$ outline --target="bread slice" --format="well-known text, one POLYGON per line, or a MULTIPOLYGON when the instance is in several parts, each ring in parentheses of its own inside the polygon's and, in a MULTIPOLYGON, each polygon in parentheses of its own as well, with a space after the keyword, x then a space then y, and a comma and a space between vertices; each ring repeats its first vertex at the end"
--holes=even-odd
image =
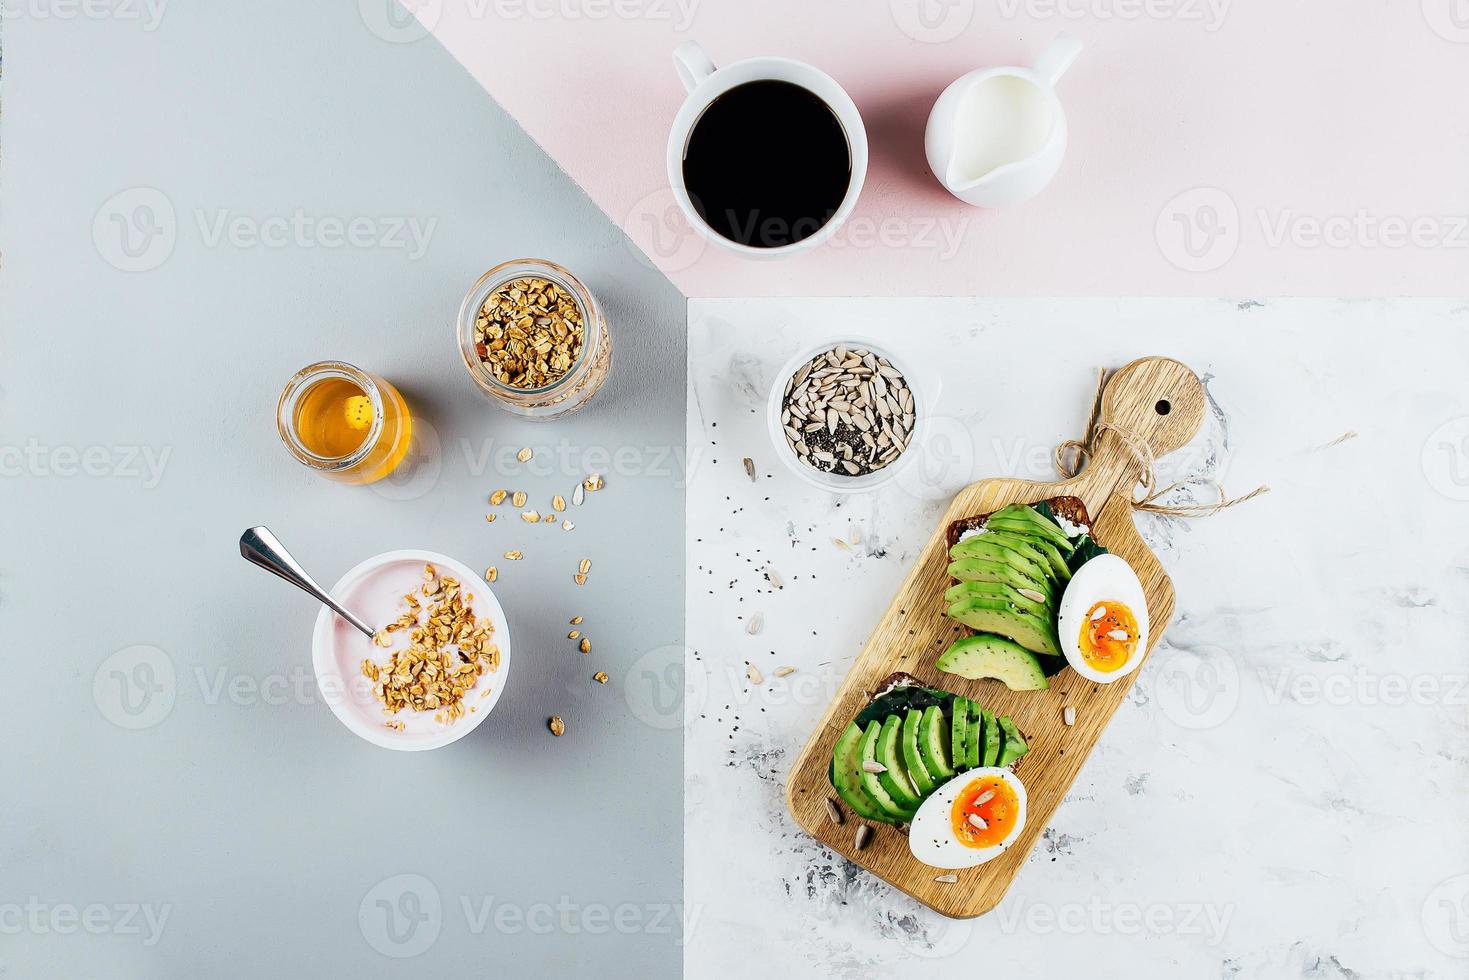
MULTIPOLYGON (((1055 514, 1073 523, 1090 528, 1092 523, 1083 501, 1078 497, 1066 495, 1049 498, 1045 500, 1055 514)), ((950 523, 946 533, 947 547, 952 548, 966 531, 983 527, 990 516, 992 512, 959 519, 950 523)), ((947 550, 944 558, 947 563, 947 550)))

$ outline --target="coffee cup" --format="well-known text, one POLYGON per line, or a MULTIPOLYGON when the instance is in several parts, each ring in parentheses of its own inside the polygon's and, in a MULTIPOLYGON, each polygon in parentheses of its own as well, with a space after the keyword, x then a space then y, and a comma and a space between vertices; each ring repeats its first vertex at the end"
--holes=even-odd
POLYGON ((854 209, 865 178, 868 161, 867 137, 859 112, 846 91, 827 74, 806 63, 779 57, 751 57, 718 69, 697 43, 689 40, 674 50, 675 68, 688 93, 673 122, 667 146, 668 177, 674 196, 692 227, 711 242, 750 257, 776 257, 808 249, 829 240, 854 209))

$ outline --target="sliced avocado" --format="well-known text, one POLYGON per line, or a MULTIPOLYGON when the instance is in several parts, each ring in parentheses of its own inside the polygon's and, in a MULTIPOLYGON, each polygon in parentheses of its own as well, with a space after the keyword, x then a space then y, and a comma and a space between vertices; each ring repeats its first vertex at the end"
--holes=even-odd
POLYGON ((922 796, 917 792, 904 764, 900 743, 900 738, 903 721, 900 715, 891 715, 882 724, 876 748, 876 760, 886 768, 877 777, 894 801, 908 809, 915 809, 922 801, 922 796))
POLYGON ((1042 514, 1031 506, 1011 505, 991 515, 986 524, 997 521, 1002 524, 1030 528, 1035 534, 1044 536, 1068 555, 1075 545, 1063 530, 1053 521, 1042 514))
POLYGON ((952 561, 980 558, 1008 564, 1030 579, 1041 581, 1054 581, 1054 576, 1047 562, 1035 551, 1035 560, 1021 552, 1006 546, 1003 542, 993 539, 994 535, 986 533, 961 541, 950 549, 949 555, 952 561))
POLYGON ((1039 601, 1022 594, 1014 587, 1000 583, 978 582, 961 582, 949 588, 944 595, 944 601, 951 604, 966 598, 994 598, 1001 599, 1016 609, 1047 620, 1055 618, 1055 610, 1043 601, 1039 601))
POLYGON ((981 634, 957 639, 935 662, 939 670, 970 679, 994 679, 1002 681, 1009 689, 1019 691, 1040 690, 1048 688, 1048 681, 1042 664, 1036 655, 1011 640, 991 634, 981 634))
POLYGON ((1008 534, 1015 534, 1022 538, 1030 545, 1044 556, 1051 570, 1055 572, 1061 581, 1069 580, 1071 571, 1067 556, 1072 552, 1060 550, 1051 540, 1032 533, 1029 529, 1018 529, 998 528, 996 530, 1008 534))
POLYGON ((895 824, 896 819, 879 805, 878 801, 869 794, 863 786, 861 762, 861 751, 864 734, 862 728, 854 722, 848 726, 834 747, 830 779, 838 795, 857 815, 866 819, 895 824))
POLYGON ((1036 537, 1012 531, 995 529, 989 530, 981 537, 993 544, 998 544, 1017 552, 1044 569, 1057 581, 1064 582, 1070 578, 1070 569, 1065 559, 1053 545, 1036 537))
POLYGON ((1032 652, 1057 656, 1061 655, 1053 621, 1022 612, 1006 605, 1003 601, 983 598, 969 598, 951 604, 946 612, 949 617, 979 632, 995 633, 1011 639, 1032 652))
POLYGON ((1003 743, 1000 751, 998 765, 1007 766, 1018 760, 1028 751, 1028 747, 1012 721, 1009 717, 1001 717, 999 722, 1003 738, 1003 743))
POLYGON ((980 751, 983 735, 983 719, 984 713, 976 702, 970 701, 967 704, 968 717, 966 751, 966 761, 969 769, 973 769, 982 764, 982 755, 980 751))
POLYGON ((927 768, 920 750, 920 723, 924 712, 910 709, 903 718, 900 736, 903 761, 906 769, 920 798, 926 797, 935 787, 935 783, 927 768))
POLYGON ((936 785, 954 776, 954 771, 950 762, 950 727, 939 706, 931 706, 923 711, 919 726, 919 749, 926 768, 936 785))
POLYGON ((985 743, 982 755, 984 766, 995 766, 999 764, 998 760, 1000 756, 1002 739, 1000 726, 994 714, 987 711, 984 713, 985 743))
POLYGON ((1047 577, 1031 578, 1009 563, 985 558, 966 558, 951 562, 947 568, 947 575, 960 582, 985 582, 1009 585, 1017 589, 1026 589, 1042 594, 1049 603, 1057 598, 1057 591, 1053 582, 1047 577))
POLYGON ((953 699, 951 723, 951 746, 952 768, 958 772, 968 768, 965 746, 967 740, 968 720, 967 699, 957 696, 953 699))
POLYGON ((863 788, 878 804, 881 809, 888 814, 888 823, 905 823, 911 820, 915 811, 899 803, 893 799, 876 773, 867 771, 864 765, 878 762, 877 755, 878 740, 882 729, 882 722, 874 720, 869 722, 861 743, 860 777, 863 788))

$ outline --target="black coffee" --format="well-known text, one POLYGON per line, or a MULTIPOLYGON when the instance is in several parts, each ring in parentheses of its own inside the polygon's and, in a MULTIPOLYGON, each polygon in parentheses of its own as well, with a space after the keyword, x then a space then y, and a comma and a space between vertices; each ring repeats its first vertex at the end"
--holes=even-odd
POLYGON ((752 247, 773 248, 796 243, 816 233, 830 220, 846 196, 851 180, 850 146, 840 120, 823 100, 803 87, 783 81, 762 80, 737 86, 715 99, 697 119, 685 147, 683 162, 684 183, 700 216, 724 238, 752 247))

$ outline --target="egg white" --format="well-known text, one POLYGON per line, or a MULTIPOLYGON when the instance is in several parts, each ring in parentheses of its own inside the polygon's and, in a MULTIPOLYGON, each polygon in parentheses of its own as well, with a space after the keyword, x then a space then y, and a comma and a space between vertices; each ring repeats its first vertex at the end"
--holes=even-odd
POLYGON ((940 787, 921 804, 909 828, 910 851, 916 859, 929 866, 941 869, 956 870, 978 866, 1000 856, 1012 845, 1024 827, 1026 819, 1027 800, 1025 788, 1017 776, 1008 769, 999 767, 979 767, 959 774, 940 787), (953 805, 961 791, 976 780, 996 776, 1014 789, 1017 798, 1018 812, 1014 827, 999 844, 982 848, 969 847, 960 842, 954 831, 951 816, 953 805))
POLYGON ((1140 665, 1147 651, 1149 629, 1148 612, 1142 585, 1130 565, 1121 557, 1110 553, 1097 556, 1083 564, 1073 575, 1061 599, 1058 615, 1058 632, 1061 648, 1071 668, 1084 678, 1099 683, 1111 683, 1128 675, 1140 665), (1083 624, 1089 611, 1097 602, 1120 602, 1129 608, 1137 623, 1139 635, 1135 649, 1123 666, 1113 672, 1099 671, 1087 663, 1082 654, 1079 640, 1083 624))

